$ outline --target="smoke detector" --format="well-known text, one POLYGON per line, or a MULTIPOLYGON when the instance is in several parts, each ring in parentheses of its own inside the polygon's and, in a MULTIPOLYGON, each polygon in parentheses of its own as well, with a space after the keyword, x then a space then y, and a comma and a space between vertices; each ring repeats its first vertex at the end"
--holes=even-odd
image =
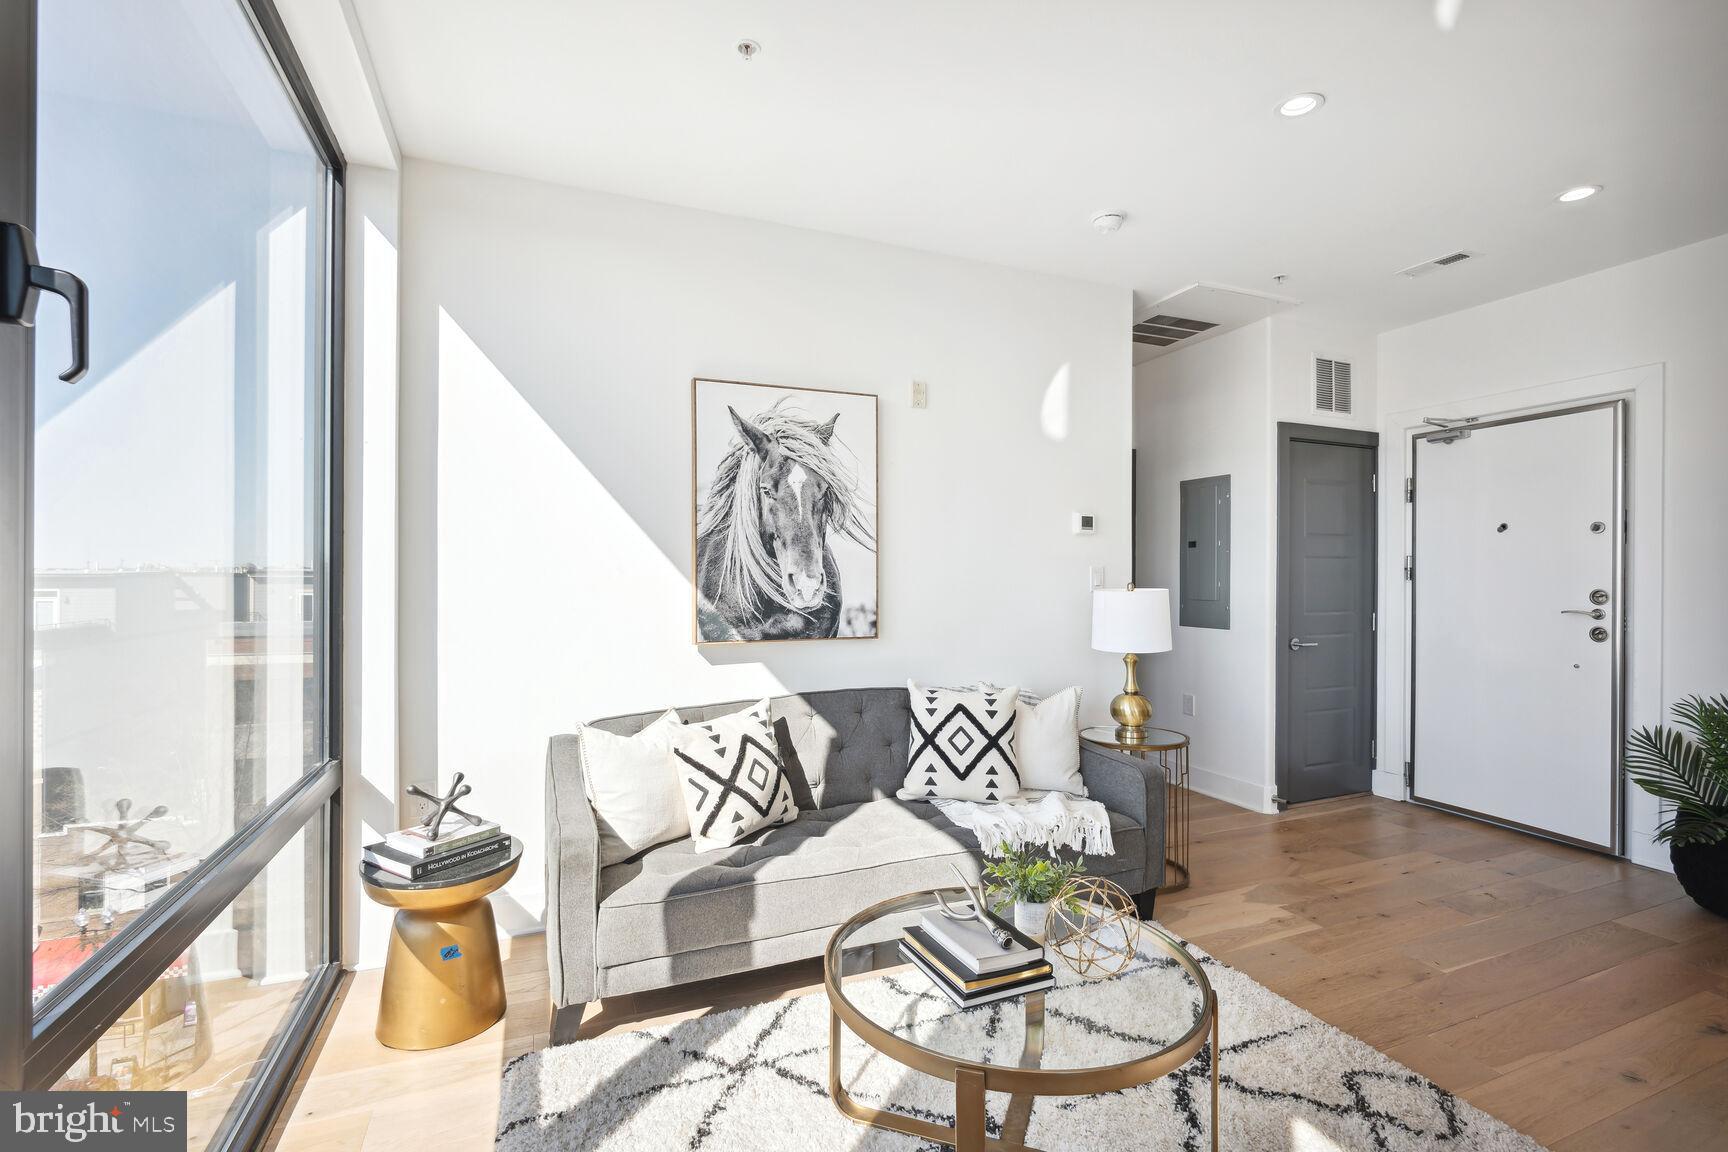
POLYGON ((742 39, 736 45, 736 50, 743 61, 748 62, 755 58, 761 51, 759 43, 750 39, 742 39))
POLYGON ((1104 211, 1094 214, 1091 220, 1092 226, 1101 234, 1107 235, 1117 232, 1121 227, 1125 219, 1124 213, 1104 211))

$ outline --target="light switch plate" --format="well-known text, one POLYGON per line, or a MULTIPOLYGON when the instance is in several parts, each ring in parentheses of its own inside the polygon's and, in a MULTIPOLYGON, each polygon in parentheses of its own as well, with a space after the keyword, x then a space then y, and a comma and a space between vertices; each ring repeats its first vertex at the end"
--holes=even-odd
POLYGON ((1101 565, 1094 565, 1089 567, 1089 589, 1102 589, 1105 585, 1105 568, 1101 565))
POLYGON ((1182 711, 1185 716, 1192 717, 1196 715, 1196 704, 1194 695, 1185 693, 1182 697, 1182 711))
POLYGON ((914 380, 912 384, 912 393, 911 406, 916 409, 928 409, 928 387, 926 381, 914 380))

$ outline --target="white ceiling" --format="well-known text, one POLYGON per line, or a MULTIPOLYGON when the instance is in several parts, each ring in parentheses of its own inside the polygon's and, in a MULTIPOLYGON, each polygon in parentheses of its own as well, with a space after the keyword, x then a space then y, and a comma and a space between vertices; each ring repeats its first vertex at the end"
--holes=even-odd
POLYGON ((1391 328, 1728 231, 1728 2, 1707 0, 1466 0, 1454 31, 1437 28, 1433 0, 962 0, 594 2, 559 0, 356 0, 364 33, 404 154, 1132 287, 1140 307, 1197 280, 1297 298, 1308 315, 1391 328), (1461 247, 1484 257, 1416 281, 1394 271, 1461 247), (1297 121, 1273 113, 1284 96, 1308 89, 1326 93, 1326 107, 1297 121), (1101 208, 1128 213, 1120 233, 1100 237, 1087 222, 1101 208), (1607 188, 1585 204, 1557 205, 1553 194, 1580 182, 1607 188), (761 42, 761 56, 744 64, 733 47, 744 36, 761 42))

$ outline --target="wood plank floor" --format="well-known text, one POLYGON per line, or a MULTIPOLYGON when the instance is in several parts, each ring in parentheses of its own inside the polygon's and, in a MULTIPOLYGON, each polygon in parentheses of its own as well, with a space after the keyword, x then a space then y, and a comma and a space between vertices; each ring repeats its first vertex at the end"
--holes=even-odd
MULTIPOLYGON (((1267 817, 1198 796, 1193 803, 1192 888, 1159 900, 1158 916, 1167 926, 1286 997, 1560 1152, 1631 1152, 1728 1146, 1728 922, 1697 909, 1668 875, 1418 807, 1362 796, 1302 806, 1267 817)), ((381 973, 352 975, 277 1138, 280 1149, 368 1152, 424 1147, 433 1133, 442 1151, 490 1148, 496 1118, 498 1074, 505 1061, 548 1043, 544 941, 534 935, 507 942, 506 978, 511 1007, 503 1023, 462 1045, 424 1054, 383 1049, 372 1036, 381 973)), ((609 1001, 584 1024, 583 1035, 596 1035, 817 990, 820 963, 810 961, 698 985, 609 1001)))

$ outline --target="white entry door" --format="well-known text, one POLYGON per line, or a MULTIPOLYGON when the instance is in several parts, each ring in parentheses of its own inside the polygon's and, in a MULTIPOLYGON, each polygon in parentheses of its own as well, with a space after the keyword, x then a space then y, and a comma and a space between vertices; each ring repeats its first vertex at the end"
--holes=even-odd
POLYGON ((1622 489, 1624 401, 1551 414, 1471 425, 1468 435, 1448 441, 1422 436, 1415 441, 1413 616, 1413 798, 1612 851, 1620 850, 1618 755, 1620 717, 1622 489))

